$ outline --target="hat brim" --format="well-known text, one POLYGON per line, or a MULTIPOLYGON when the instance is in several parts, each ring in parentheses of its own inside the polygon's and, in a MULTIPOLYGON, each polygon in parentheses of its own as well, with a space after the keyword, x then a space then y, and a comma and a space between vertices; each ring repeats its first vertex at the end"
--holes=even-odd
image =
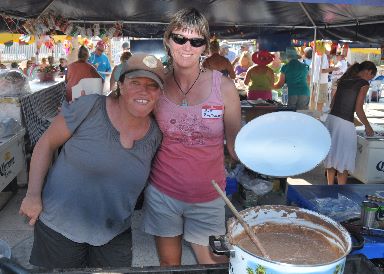
POLYGON ((144 70, 132 70, 134 71, 129 71, 122 74, 123 76, 124 74, 126 78, 130 78, 130 79, 134 78, 141 77, 149 78, 153 80, 158 84, 161 89, 163 89, 163 82, 160 77, 156 74, 150 71, 144 70))

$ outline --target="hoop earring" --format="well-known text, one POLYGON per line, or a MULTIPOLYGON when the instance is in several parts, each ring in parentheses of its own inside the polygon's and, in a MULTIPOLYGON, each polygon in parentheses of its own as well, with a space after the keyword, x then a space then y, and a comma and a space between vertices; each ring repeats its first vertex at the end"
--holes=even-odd
POLYGON ((120 95, 120 89, 118 86, 117 89, 113 92, 115 97, 119 97, 120 95))

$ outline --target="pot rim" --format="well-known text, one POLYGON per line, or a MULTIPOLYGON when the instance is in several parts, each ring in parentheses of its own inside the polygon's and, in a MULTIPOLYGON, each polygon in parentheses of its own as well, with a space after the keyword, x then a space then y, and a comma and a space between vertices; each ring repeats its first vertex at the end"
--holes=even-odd
POLYGON ((249 208, 239 212, 242 217, 246 214, 252 211, 256 208, 265 209, 272 208, 270 209, 290 210, 294 210, 309 214, 310 215, 318 217, 322 219, 333 226, 341 232, 345 237, 344 241, 347 243, 347 247, 343 255, 336 259, 326 263, 318 264, 302 265, 304 264, 299 265, 281 262, 276 261, 259 256, 250 252, 235 244, 230 243, 229 239, 233 237, 229 235, 234 225, 239 224, 239 222, 237 219, 233 219, 231 225, 228 220, 228 231, 226 234, 226 238, 229 244, 240 249, 251 256, 255 257, 261 260, 266 261, 271 263, 285 266, 304 267, 317 267, 329 265, 335 263, 344 259, 351 252, 352 248, 352 242, 351 237, 349 233, 342 225, 338 223, 334 220, 329 217, 314 211, 306 209, 293 206, 277 205, 264 205, 262 206, 257 206, 249 208))
POLYGON ((249 252, 239 246, 235 245, 232 245, 240 249, 244 252, 263 261, 283 266, 296 267, 320 267, 330 265, 334 263, 336 263, 343 260, 345 258, 346 258, 349 253, 349 252, 344 255, 333 261, 328 262, 323 264, 305 264, 307 265, 301 264, 299 265, 287 263, 276 261, 259 256, 249 252))

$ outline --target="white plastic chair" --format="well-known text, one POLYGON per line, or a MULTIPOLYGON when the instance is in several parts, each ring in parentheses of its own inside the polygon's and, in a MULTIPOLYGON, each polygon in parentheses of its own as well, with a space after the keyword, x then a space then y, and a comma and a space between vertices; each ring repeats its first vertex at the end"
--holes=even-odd
POLYGON ((103 90, 103 86, 102 79, 100 78, 85 78, 80 80, 78 84, 72 87, 72 98, 73 100, 81 96, 81 91, 85 91, 86 96, 87 95, 92 94, 102 94, 103 90))

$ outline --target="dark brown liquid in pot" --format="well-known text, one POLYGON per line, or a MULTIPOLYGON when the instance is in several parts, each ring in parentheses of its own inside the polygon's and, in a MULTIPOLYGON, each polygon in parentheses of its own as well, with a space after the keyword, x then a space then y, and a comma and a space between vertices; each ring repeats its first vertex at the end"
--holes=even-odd
MULTIPOLYGON (((252 227, 270 259, 270 260, 297 265, 312 265, 329 263, 342 257, 344 253, 342 249, 320 232, 312 229, 297 225, 273 224, 268 223, 258 226, 252 227)), ((234 238, 234 244, 251 253, 261 257, 261 253, 246 234, 242 233, 234 238)))

